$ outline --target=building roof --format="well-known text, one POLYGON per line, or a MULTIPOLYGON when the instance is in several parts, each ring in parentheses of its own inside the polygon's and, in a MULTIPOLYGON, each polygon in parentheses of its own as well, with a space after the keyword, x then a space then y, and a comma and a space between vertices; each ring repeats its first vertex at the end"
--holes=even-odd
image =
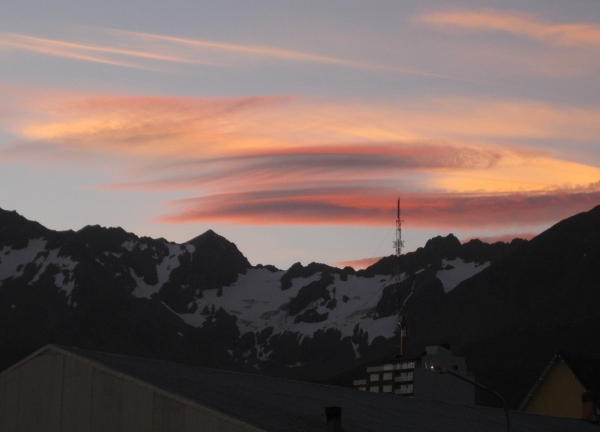
POLYGON ((539 387, 543 383, 553 367, 559 361, 564 360, 582 386, 589 391, 600 391, 600 358, 588 357, 581 356, 576 354, 564 351, 559 351, 551 360, 544 370, 541 375, 519 407, 519 411, 524 410, 527 405, 539 387))
MULTIPOLYGON (((342 406, 342 427, 344 431, 416 432, 431 431, 453 432, 486 431, 505 431, 505 412, 500 409, 458 405, 399 397, 387 394, 365 392, 352 389, 282 379, 258 375, 224 371, 147 359, 55 346, 47 346, 28 358, 50 350, 81 359, 106 371, 147 384, 152 387, 216 411, 268 432, 283 431, 296 432, 325 431, 325 406, 342 406)), ((534 431, 556 432, 581 431, 597 431, 597 427, 584 421, 535 415, 511 411, 511 431, 529 432, 534 431)))

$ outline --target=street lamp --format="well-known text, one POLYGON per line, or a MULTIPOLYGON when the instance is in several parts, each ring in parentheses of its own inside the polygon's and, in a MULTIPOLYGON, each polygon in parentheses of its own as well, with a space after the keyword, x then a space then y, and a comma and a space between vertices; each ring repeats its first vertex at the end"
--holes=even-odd
POLYGON ((509 412, 508 407, 504 399, 500 394, 493 390, 477 382, 450 369, 445 368, 440 366, 433 363, 426 363, 425 368, 429 371, 434 373, 438 373, 442 374, 447 373, 457 378, 469 383, 486 391, 496 396, 502 402, 504 409, 506 417, 506 431, 510 432, 510 425, 509 412))

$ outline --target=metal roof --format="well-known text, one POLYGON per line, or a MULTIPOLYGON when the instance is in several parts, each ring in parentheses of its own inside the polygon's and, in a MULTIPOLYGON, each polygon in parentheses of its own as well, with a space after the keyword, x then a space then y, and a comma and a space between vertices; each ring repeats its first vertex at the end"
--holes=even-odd
MULTIPOLYGON (((499 409, 459 405, 394 396, 389 394, 373 393, 344 388, 276 378, 266 376, 225 371, 172 363, 156 360, 82 350, 68 347, 48 346, 37 353, 50 349, 83 359, 104 369, 140 381, 174 395, 214 410, 268 432, 283 431, 295 432, 324 431, 326 426, 325 417, 325 406, 338 406, 342 408, 342 429, 348 432, 377 431, 434 432, 506 431, 504 410, 499 409)), ((511 411, 511 431, 527 432, 534 431, 557 432, 580 431, 597 431, 598 427, 584 421, 543 416, 511 411)))

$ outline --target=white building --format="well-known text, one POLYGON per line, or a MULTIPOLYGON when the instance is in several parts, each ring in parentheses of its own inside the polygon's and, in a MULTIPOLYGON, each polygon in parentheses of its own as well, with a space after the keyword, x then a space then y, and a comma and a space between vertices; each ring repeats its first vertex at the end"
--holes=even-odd
POLYGON ((420 358, 404 358, 400 357, 385 361, 378 366, 366 368, 366 378, 354 380, 353 385, 360 390, 381 393, 392 393, 397 395, 466 405, 474 405, 474 390, 473 386, 448 374, 435 374, 424 367, 433 364, 443 368, 452 370, 464 376, 469 376, 464 358, 455 356, 446 348, 442 346, 429 346, 420 358))

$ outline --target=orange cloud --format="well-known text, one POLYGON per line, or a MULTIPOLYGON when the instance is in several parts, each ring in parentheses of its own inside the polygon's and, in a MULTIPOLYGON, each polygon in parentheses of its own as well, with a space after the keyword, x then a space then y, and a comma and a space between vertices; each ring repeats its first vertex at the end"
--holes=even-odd
MULTIPOLYGON (((159 220, 170 223, 209 222, 223 222, 254 225, 279 224, 389 226, 394 219, 395 209, 389 204, 394 202, 395 191, 380 189, 332 189, 322 188, 234 193, 182 200, 171 203, 177 210, 159 220)), ((403 217, 413 228, 474 229, 479 228, 496 229, 549 223, 581 211, 586 211, 600 203, 600 182, 586 188, 557 190, 548 192, 493 194, 402 193, 403 217)))
POLYGON ((552 153, 507 143, 498 137, 527 140, 565 137, 574 140, 596 139, 600 132, 599 111, 591 109, 557 107, 524 101, 493 101, 455 100, 408 103, 401 110, 383 106, 326 103, 286 96, 214 99, 198 98, 125 96, 64 97, 37 95, 14 106, 26 113, 14 121, 4 119, 19 140, 11 149, 53 155, 76 154, 96 164, 99 155, 125 164, 127 175, 105 187, 111 189, 188 190, 192 198, 172 203, 172 211, 160 220, 172 223, 217 221, 244 224, 314 224, 387 226, 393 218, 393 209, 385 210, 398 194, 403 195, 406 219, 411 218, 417 227, 441 226, 469 229, 486 225, 502 227, 552 220, 593 206, 597 201, 597 183, 600 178, 600 167, 564 160, 552 153))
MULTIPOLYGON (((563 138, 595 141, 600 134, 600 110, 592 108, 560 107, 523 100, 485 100, 463 99, 407 101, 403 108, 346 103, 325 103, 320 101, 283 96, 215 99, 203 98, 128 96, 102 96, 60 99, 55 96, 46 100, 41 94, 25 108, 24 119, 10 126, 14 133, 26 140, 58 145, 62 148, 133 155, 144 158, 188 158, 259 153, 275 149, 280 152, 318 146, 327 152, 326 145, 355 147, 403 142, 438 142, 441 147, 456 140, 466 147, 465 141, 477 142, 499 140, 563 138)), ((502 148, 495 146, 494 152, 505 152, 502 148)))
POLYGON ((343 268, 349 266, 355 269, 364 269, 377 262, 384 257, 374 257, 372 258, 364 258, 355 260, 343 261, 337 262, 331 265, 336 267, 343 268))
POLYGON ((508 12, 491 9, 484 9, 476 11, 435 12, 415 17, 415 21, 445 29, 459 29, 469 31, 494 31, 503 32, 561 46, 593 46, 600 45, 600 24, 594 23, 584 23, 562 24, 547 23, 537 19, 533 16, 519 12, 508 12))
POLYGON ((253 153, 246 150, 244 154, 230 156, 201 158, 152 165, 151 175, 159 179, 109 185, 110 189, 140 189, 144 190, 190 188, 198 187, 211 183, 213 190, 234 187, 240 190, 263 188, 279 188, 294 184, 313 185, 353 182, 363 184, 384 184, 397 178, 401 175, 410 176, 419 173, 441 173, 441 178, 456 171, 465 172, 476 172, 490 170, 495 166, 510 165, 510 161, 517 160, 525 166, 527 160, 534 164, 538 153, 515 149, 511 150, 424 142, 411 143, 396 142, 369 145, 349 144, 328 145, 278 150, 264 150, 258 149, 253 153))
POLYGON ((70 98, 59 104, 48 101, 36 102, 32 108, 36 118, 32 120, 25 120, 13 126, 16 133, 28 140, 42 142, 79 152, 106 153, 137 156, 143 158, 188 158, 192 156, 221 154, 235 148, 254 147, 264 147, 272 139, 255 132, 256 126, 263 126, 255 115, 267 115, 289 97, 259 97, 219 99, 172 97, 107 97, 99 96, 82 99, 70 98))

